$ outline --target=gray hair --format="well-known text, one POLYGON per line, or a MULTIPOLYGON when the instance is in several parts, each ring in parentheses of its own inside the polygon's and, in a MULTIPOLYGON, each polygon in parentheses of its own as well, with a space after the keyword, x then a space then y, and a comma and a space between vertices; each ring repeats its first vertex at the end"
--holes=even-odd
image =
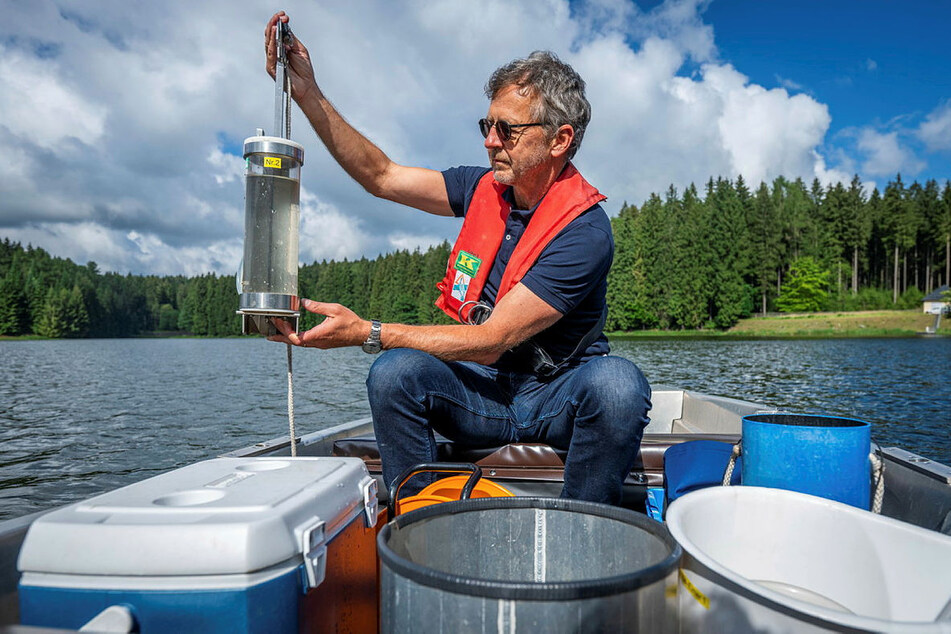
POLYGON ((566 156, 570 160, 580 147, 583 137, 591 116, 591 107, 585 96, 585 82, 571 66, 563 62, 551 51, 535 51, 526 58, 515 60, 497 69, 490 78, 485 87, 485 94, 491 100, 505 88, 513 85, 518 87, 520 95, 537 96, 533 114, 535 120, 543 123, 548 135, 552 137, 560 126, 566 124, 571 125, 574 131, 574 138, 566 156))

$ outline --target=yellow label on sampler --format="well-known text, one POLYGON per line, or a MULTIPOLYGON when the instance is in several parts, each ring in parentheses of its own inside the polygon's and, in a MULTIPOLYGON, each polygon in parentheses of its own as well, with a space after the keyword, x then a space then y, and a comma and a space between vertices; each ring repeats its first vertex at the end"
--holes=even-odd
POLYGON ((679 569, 679 575, 684 586, 687 590, 704 608, 709 610, 710 606, 710 599, 700 591, 687 577, 683 569, 679 569))
POLYGON ((271 168, 280 169, 282 164, 282 159, 279 157, 264 157, 264 168, 271 168))

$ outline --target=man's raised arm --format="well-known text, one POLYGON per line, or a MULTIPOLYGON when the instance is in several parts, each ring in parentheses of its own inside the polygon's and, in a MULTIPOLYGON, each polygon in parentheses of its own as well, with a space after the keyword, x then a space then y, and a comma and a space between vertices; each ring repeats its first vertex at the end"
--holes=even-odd
MULTIPOLYGON (((286 48, 293 97, 330 153, 342 168, 370 194, 434 214, 448 216, 452 214, 442 174, 437 171, 421 168, 403 166, 394 162, 380 149, 349 124, 326 98, 317 85, 312 63, 307 49, 295 35, 293 44, 286 48)), ((274 78, 276 69, 276 53, 275 30, 277 21, 289 22, 289 18, 282 10, 270 18, 265 31, 265 42, 267 57, 266 70, 274 78)))

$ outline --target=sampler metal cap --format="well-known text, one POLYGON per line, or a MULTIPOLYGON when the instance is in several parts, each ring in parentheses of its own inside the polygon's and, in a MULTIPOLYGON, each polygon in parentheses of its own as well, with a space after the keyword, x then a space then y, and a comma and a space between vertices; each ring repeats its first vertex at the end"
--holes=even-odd
POLYGON ((304 150, 303 146, 293 141, 279 137, 265 136, 252 136, 244 140, 244 159, 253 154, 265 154, 291 157, 303 165, 304 150))

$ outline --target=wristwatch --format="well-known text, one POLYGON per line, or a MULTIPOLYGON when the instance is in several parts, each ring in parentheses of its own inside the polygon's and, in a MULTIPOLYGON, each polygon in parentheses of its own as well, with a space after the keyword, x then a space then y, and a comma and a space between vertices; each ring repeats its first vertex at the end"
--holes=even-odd
POLYGON ((378 353, 382 350, 381 335, 381 322, 375 319, 371 321, 371 330, 366 340, 362 345, 362 350, 369 354, 374 354, 378 353))

